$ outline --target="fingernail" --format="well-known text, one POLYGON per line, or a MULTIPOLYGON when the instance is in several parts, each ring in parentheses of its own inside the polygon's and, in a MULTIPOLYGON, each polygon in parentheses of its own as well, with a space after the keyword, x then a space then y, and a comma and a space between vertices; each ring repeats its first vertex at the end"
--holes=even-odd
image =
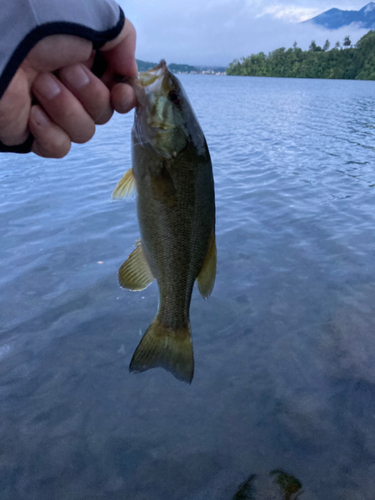
POLYGON ((38 78, 36 87, 38 92, 46 98, 50 100, 57 96, 61 91, 60 87, 53 77, 47 73, 45 73, 38 78))
POLYGON ((90 80, 87 74, 81 65, 78 64, 65 68, 65 73, 64 75, 68 83, 72 85, 74 88, 79 89, 87 85, 90 80))
POLYGON ((32 117, 36 124, 41 127, 48 127, 51 125, 51 121, 49 118, 39 106, 33 106, 32 111, 32 117))

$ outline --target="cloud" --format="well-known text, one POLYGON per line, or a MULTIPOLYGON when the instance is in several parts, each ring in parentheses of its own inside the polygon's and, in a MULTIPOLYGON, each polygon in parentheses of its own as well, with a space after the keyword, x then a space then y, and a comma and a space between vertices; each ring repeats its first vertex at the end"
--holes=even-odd
POLYGON ((262 13, 256 16, 257 18, 267 14, 269 14, 273 17, 288 22, 298 23, 312 18, 321 13, 321 9, 291 5, 273 5, 265 8, 262 13))
MULTIPOLYGON (((308 9, 318 9, 323 1, 296 1, 283 4, 275 1, 249 0, 189 0, 183 7, 174 0, 144 0, 141 4, 133 0, 120 0, 128 17, 135 25, 138 33, 137 44, 137 58, 155 62, 164 57, 169 63, 176 62, 197 65, 219 65, 226 66, 234 59, 262 51, 267 53, 281 47, 290 48, 295 40, 300 48, 307 49, 313 39, 319 45, 324 45, 325 40, 329 39, 332 47, 337 40, 342 42, 345 36, 350 35, 353 44, 368 31, 352 26, 333 31, 329 31, 315 25, 292 23, 290 18, 301 19, 308 9)), ((327 9, 330 5, 326 4, 313 15, 327 9)), ((354 9, 363 7, 362 3, 354 9)))

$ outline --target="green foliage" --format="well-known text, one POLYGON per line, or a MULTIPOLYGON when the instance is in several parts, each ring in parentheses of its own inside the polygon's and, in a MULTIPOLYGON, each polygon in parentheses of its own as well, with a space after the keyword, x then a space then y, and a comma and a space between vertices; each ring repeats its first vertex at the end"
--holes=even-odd
POLYGON ((137 59, 136 62, 137 62, 138 70, 139 71, 146 71, 156 66, 157 64, 158 63, 142 61, 137 59))
POLYGON ((312 41, 309 47, 309 51, 316 51, 317 46, 315 40, 312 40, 312 41))
MULTIPOLYGON (((172 63, 167 65, 172 72, 185 72, 183 73, 200 72, 193 66, 192 66, 185 64, 180 64, 172 63)), ((137 61, 138 71, 147 71, 157 65, 157 63, 153 62, 148 62, 140 60, 135 60, 137 61)))
POLYGON ((280 48, 268 54, 260 53, 234 60, 226 70, 227 75, 260 76, 306 78, 352 79, 375 80, 375 31, 370 31, 359 40, 355 47, 350 47, 351 43, 349 37, 346 37, 343 44, 346 49, 341 49, 338 42, 333 49, 328 50, 330 45, 328 39, 323 48, 316 45, 312 40, 308 52, 298 48, 296 42, 290 49, 280 48))
POLYGON ((170 71, 174 72, 178 72, 189 73, 197 71, 195 67, 185 64, 180 64, 172 63, 167 66, 169 67, 170 71))

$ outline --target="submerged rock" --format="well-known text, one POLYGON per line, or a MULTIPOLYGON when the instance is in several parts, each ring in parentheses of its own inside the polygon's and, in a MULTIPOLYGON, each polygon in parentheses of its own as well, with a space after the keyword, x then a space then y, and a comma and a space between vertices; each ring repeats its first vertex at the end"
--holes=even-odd
POLYGON ((295 500, 299 499, 304 500, 314 500, 312 496, 309 493, 302 490, 302 485, 300 481, 294 477, 281 470, 274 470, 267 474, 253 474, 240 486, 238 491, 233 498, 233 500, 295 500))

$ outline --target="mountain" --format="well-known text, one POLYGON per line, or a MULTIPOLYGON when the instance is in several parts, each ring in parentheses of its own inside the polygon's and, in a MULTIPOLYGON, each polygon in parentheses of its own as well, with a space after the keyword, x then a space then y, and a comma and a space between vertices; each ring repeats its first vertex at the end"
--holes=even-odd
POLYGON ((358 11, 349 11, 341 10, 337 8, 333 8, 315 17, 303 22, 308 23, 312 23, 323 26, 328 29, 333 30, 355 23, 366 29, 375 29, 375 3, 371 2, 358 11))

